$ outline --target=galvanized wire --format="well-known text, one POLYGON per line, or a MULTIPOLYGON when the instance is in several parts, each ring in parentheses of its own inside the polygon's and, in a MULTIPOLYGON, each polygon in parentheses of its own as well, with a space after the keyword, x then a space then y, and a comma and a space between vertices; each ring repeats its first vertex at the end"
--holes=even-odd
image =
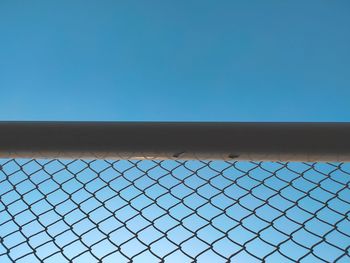
POLYGON ((296 163, 269 162, 181 161, 169 160, 163 161, 145 160, 141 161, 121 160, 116 161, 100 160, 38 160, 2 159, 0 165, 0 262, 181 262, 350 262, 350 163, 296 163))

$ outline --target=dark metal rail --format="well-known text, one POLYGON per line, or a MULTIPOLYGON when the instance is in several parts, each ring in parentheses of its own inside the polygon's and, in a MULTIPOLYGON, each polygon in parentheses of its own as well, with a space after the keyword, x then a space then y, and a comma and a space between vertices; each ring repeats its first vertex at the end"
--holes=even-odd
POLYGON ((350 161, 350 123, 259 123, 173 122, 0 122, 0 157, 5 158, 92 158, 115 159, 198 159, 270 160, 293 161, 350 161))

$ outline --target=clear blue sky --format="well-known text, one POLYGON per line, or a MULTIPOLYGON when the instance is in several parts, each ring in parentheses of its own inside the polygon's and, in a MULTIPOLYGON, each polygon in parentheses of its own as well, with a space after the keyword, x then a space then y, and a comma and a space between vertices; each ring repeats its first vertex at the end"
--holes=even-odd
POLYGON ((0 2, 0 120, 93 120, 134 121, 139 120, 202 121, 350 121, 350 4, 349 0, 263 1, 179 1, 26 1, 4 0, 0 2))

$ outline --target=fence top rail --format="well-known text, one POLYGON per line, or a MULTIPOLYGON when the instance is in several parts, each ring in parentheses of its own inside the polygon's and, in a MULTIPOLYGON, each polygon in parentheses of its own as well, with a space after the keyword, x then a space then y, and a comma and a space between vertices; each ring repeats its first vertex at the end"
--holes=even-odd
POLYGON ((333 161, 337 162, 350 161, 350 123, 339 123, 265 122, 261 123, 257 122, 0 122, 0 158, 62 158, 133 159, 206 159, 274 161, 333 161))

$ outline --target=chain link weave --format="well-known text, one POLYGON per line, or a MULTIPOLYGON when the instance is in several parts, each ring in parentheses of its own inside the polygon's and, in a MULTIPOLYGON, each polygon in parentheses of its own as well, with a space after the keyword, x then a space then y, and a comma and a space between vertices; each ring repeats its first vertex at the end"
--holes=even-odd
POLYGON ((31 262, 79 262, 83 263, 96 262, 148 262, 245 262, 350 262, 350 163, 252 162, 203 161, 147 160, 138 161, 126 160, 111 161, 105 160, 47 160, 1 159, 0 167, 0 262, 31 262))

